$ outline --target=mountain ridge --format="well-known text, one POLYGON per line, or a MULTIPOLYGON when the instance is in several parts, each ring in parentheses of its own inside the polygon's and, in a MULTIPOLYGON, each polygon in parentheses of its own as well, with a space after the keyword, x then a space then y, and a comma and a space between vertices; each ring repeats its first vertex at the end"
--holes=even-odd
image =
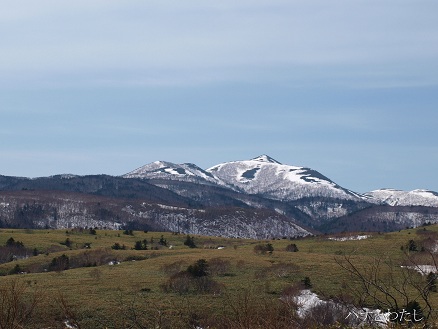
POLYGON ((249 160, 229 161, 204 169, 192 163, 177 164, 166 161, 156 161, 137 168, 121 176, 60 174, 47 177, 31 178, 0 176, 0 225, 44 225, 55 228, 96 225, 100 227, 173 230, 188 234, 201 234, 260 238, 294 236, 359 228, 363 230, 395 230, 403 227, 438 222, 438 193, 426 190, 403 191, 392 189, 381 189, 362 194, 346 189, 314 169, 284 164, 264 154, 249 160), (56 196, 69 192, 70 197, 63 199, 56 196))
POLYGON ((261 156, 248 160, 225 162, 209 168, 205 171, 212 173, 216 177, 228 184, 234 186, 251 194, 260 194, 274 199, 290 201, 306 197, 328 197, 344 199, 353 199, 360 198, 359 194, 343 188, 328 178, 317 171, 310 168, 283 164, 276 160, 266 155, 261 156))

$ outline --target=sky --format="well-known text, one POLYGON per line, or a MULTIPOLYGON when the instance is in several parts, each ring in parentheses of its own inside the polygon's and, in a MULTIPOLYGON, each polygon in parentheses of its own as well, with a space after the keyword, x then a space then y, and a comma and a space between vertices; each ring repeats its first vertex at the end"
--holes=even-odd
POLYGON ((438 2, 434 0, 307 0, 171 1, 119 0, 68 1, 50 0, 0 0, 0 175, 34 177, 65 173, 121 175, 150 162, 162 160, 178 163, 192 162, 205 169, 226 161, 249 159, 266 154, 285 164, 308 167, 317 170, 343 187, 359 192, 382 188, 438 190, 438 19, 438 2))

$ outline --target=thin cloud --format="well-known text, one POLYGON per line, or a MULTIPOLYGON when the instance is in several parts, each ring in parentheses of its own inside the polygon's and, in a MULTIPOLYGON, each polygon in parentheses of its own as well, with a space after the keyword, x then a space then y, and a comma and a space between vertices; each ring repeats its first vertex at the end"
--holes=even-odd
MULTIPOLYGON (((97 69, 112 71, 116 81, 120 72, 137 69, 156 72, 165 68, 173 72, 168 81, 181 81, 184 73, 180 68, 184 67, 192 71, 195 80, 208 69, 212 77, 225 68, 261 69, 266 66, 290 67, 296 65, 354 65, 389 64, 395 60, 401 63, 410 63, 413 71, 422 60, 432 62, 438 54, 438 25, 432 13, 438 6, 429 2, 417 2, 415 6, 405 1, 395 2, 338 1, 332 2, 320 1, 296 2, 275 1, 268 5, 261 1, 238 4, 227 1, 217 5, 196 1, 185 2, 184 5, 168 1, 143 3, 136 1, 129 1, 122 4, 113 1, 90 4, 80 1, 70 4, 42 0, 36 5, 29 1, 30 9, 21 3, 8 10, 10 16, 17 18, 7 20, 8 14, 2 14, 4 24, 10 25, 0 48, 1 72, 18 72, 26 76, 27 71, 40 73, 43 80, 55 72, 80 72, 84 79, 96 80, 91 73, 97 69)), ((132 77, 132 81, 154 82, 153 78, 132 77)), ((64 82, 68 82, 68 76, 61 78, 64 82)))

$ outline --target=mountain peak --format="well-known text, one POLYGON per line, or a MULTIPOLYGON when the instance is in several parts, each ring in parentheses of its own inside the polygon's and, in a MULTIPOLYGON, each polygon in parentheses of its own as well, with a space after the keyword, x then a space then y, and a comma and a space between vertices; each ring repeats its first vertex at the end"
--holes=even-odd
POLYGON ((281 163, 267 155, 264 154, 250 160, 255 161, 266 163, 270 163, 281 164, 281 163))
POLYGON ((124 175, 121 177, 128 178, 157 179, 164 179, 188 181, 193 181, 198 182, 202 181, 207 184, 224 184, 212 176, 212 174, 200 168, 196 164, 188 163, 178 164, 165 161, 157 161, 147 164, 124 175))

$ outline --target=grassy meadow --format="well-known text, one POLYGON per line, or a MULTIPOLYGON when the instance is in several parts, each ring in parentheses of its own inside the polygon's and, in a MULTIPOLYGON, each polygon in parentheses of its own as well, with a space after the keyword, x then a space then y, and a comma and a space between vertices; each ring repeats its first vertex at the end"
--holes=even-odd
MULTIPOLYGON (((328 240, 329 236, 319 236, 293 240, 283 239, 266 241, 199 236, 191 236, 197 248, 190 248, 184 243, 188 237, 180 234, 136 231, 131 232, 100 230, 93 232, 86 230, 34 230, 0 229, 0 246, 6 246, 12 237, 15 242, 21 242, 31 257, 0 264, 0 288, 5 296, 12 285, 17 287, 15 294, 23 305, 35 300, 35 306, 27 321, 26 328, 64 328, 66 322, 78 328, 193 328, 199 325, 221 328, 258 328, 281 327, 273 320, 262 325, 252 321, 259 315, 265 319, 278 318, 275 308, 286 292, 301 289, 305 278, 310 279, 311 290, 323 298, 349 297, 354 302, 356 297, 352 290, 361 288, 352 275, 338 264, 336 260, 343 261, 346 254, 364 272, 378 260, 384 260, 392 266, 382 266, 379 273, 383 276, 392 275, 396 280, 404 278, 399 269, 413 255, 418 262, 430 262, 429 254, 421 251, 421 246, 438 233, 438 226, 428 226, 391 233, 358 233, 369 235, 368 239, 345 241, 328 240), (192 265, 201 259, 205 259, 211 272, 209 276, 214 282, 214 289, 202 291, 182 290, 181 286, 173 287, 169 284, 171 277, 192 265), (69 260, 71 269, 63 270, 52 266, 55 259, 60 259, 64 254, 69 260), (254 246, 272 244, 273 252, 255 252, 254 246), (133 250, 137 241, 146 241, 147 250, 133 250), (414 240, 419 251, 411 251, 407 249, 410 240, 414 240), (298 252, 286 251, 287 245, 296 244, 298 252), (126 249, 117 250, 113 249, 116 244, 126 249)), ((432 292, 429 299, 434 308, 438 308, 438 292, 432 292)), ((412 271, 416 280, 422 280, 421 276, 412 271)), ((299 326, 291 323, 290 328, 299 326)))

